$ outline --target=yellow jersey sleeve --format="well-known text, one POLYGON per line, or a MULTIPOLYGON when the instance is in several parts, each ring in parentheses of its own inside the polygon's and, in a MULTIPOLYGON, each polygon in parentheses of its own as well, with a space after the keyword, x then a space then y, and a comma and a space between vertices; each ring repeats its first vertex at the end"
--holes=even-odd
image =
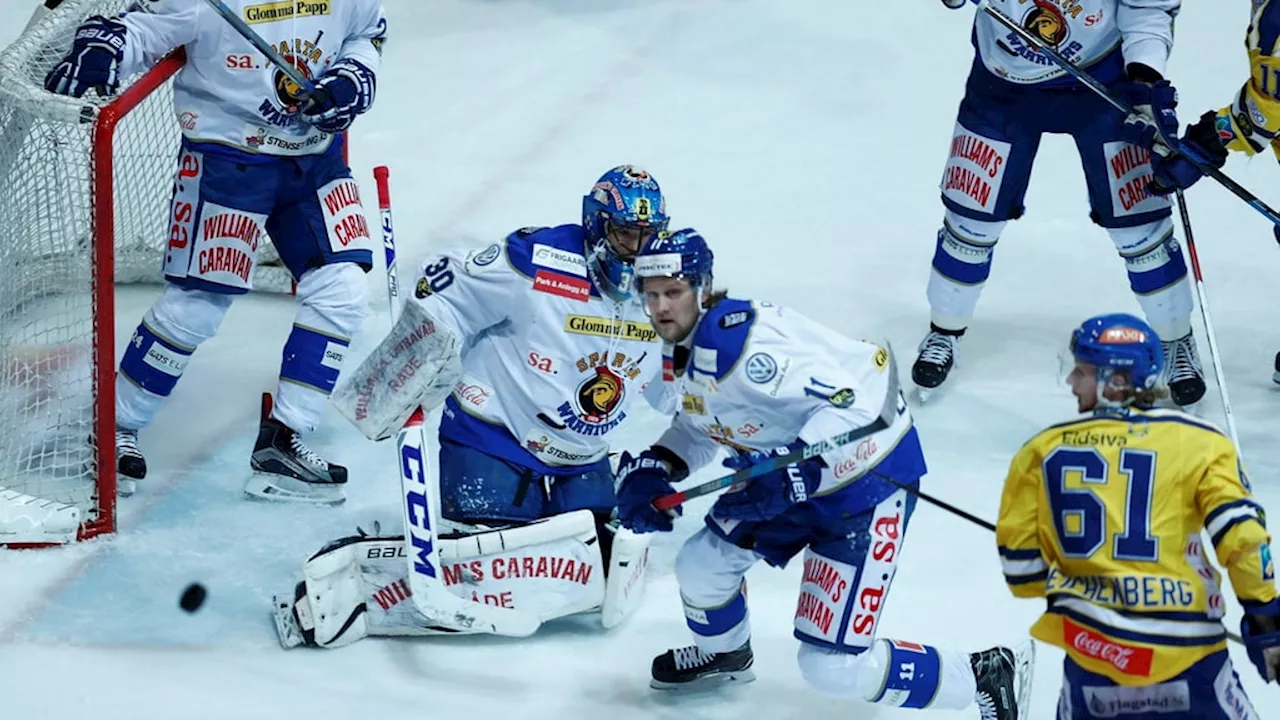
POLYGON ((1012 593, 1018 597, 1044 597, 1048 568, 1048 564, 1041 550, 1039 536, 1039 506, 1043 482, 1040 456, 1034 439, 1022 448, 1013 459, 1003 489, 996 531, 996 539, 1005 579, 1012 593))
POLYGON ((1277 55, 1277 41, 1280 36, 1280 4, 1274 0, 1265 0, 1259 4, 1255 2, 1255 9, 1246 40, 1251 69, 1251 77, 1241 88, 1232 104, 1217 111, 1216 128, 1220 139, 1229 150, 1244 152, 1251 155, 1261 152, 1269 145, 1280 158, 1280 59, 1277 55))
POLYGON ((1236 594, 1243 604, 1266 603, 1277 597, 1274 582, 1274 568, 1271 558, 1269 533, 1266 529, 1264 511, 1252 498, 1243 469, 1233 444, 1225 437, 1215 436, 1205 473, 1196 489, 1196 502, 1220 563, 1227 571, 1236 594))

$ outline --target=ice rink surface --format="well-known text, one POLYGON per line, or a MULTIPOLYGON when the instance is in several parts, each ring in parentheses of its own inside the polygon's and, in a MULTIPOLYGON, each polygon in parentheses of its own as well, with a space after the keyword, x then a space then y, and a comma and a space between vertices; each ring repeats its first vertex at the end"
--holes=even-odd
MULTIPOLYGON (((717 281, 737 295, 789 305, 847 335, 891 340, 905 370, 929 321, 924 289, 941 213, 937 187, 970 59, 970 9, 949 11, 939 4, 819 0, 386 0, 390 30, 376 107, 353 127, 352 163, 371 215, 376 211, 370 168, 391 166, 403 286, 422 257, 433 249, 490 242, 520 226, 577 221, 581 196, 604 169, 626 162, 649 168, 664 186, 674 227, 698 227, 717 251, 717 281)), ((293 312, 290 298, 252 296, 238 300, 218 337, 203 345, 171 400, 140 438, 152 475, 122 507, 121 532, 113 540, 53 551, 0 554, 0 717, 204 718, 609 718, 613 720, 681 720, 905 718, 915 713, 824 699, 807 690, 795 665, 791 623, 800 568, 756 568, 749 576, 758 682, 707 696, 664 696, 647 688, 651 656, 689 642, 670 565, 680 541, 697 528, 706 502, 692 504, 672 535, 657 537, 644 605, 625 625, 606 635, 592 615, 554 623, 532 639, 466 638, 366 641, 330 652, 280 650, 269 617, 270 594, 290 588, 304 558, 323 543, 373 519, 398 523, 398 482, 391 447, 367 442, 332 412, 310 444, 352 470, 347 504, 323 509, 253 503, 242 496, 261 392, 272 388, 293 312), (177 597, 192 580, 209 587, 207 605, 193 616, 179 611, 177 597)), ((1027 437, 1075 412, 1056 359, 1074 324, 1094 313, 1138 310, 1110 239, 1089 221, 1083 177, 1070 139, 1050 136, 1042 145, 1024 217, 1007 229, 951 386, 915 411, 931 470, 924 489, 993 520, 1008 460, 1027 437)), ((1261 503, 1280 508, 1280 391, 1270 380, 1273 353, 1279 349, 1280 254, 1265 219, 1207 180, 1187 193, 1245 455, 1261 503)), ((921 504, 879 632, 885 636, 971 650, 1020 641, 1042 605, 1008 595, 989 533, 921 504)), ((1169 72, 1180 91, 1183 120, 1227 103, 1249 72, 1241 43, 1251 7, 1247 0, 1186 3, 1169 72)), ((1232 157, 1225 170, 1263 197, 1280 205, 1280 176, 1272 159, 1232 157)), ((1061 652, 1041 645, 1032 718, 1052 718, 1060 680, 1061 652)), ((388 329, 383 275, 371 273, 371 319, 353 345, 357 361, 388 329)), ((1280 689, 1263 687, 1241 649, 1231 648, 1237 668, 1262 717, 1280 717, 1280 689)), ((123 345, 158 288, 120 289, 116 346, 123 345)), ((626 426, 618 447, 642 448, 656 438, 665 422, 645 408, 626 426)), ((2 44, 17 34, 34 0, 0 0, 2 44)), ((1197 412, 1223 421, 1215 387, 1197 412)), ((972 710, 919 717, 973 718, 972 710)))

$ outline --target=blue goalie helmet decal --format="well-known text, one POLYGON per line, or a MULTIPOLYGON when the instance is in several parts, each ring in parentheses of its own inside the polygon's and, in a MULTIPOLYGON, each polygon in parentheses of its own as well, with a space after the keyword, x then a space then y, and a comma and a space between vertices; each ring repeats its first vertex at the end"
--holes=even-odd
POLYGON ((616 300, 623 300, 630 297, 634 271, 632 265, 636 252, 648 241, 666 229, 668 221, 664 197, 656 180, 648 172, 630 165, 623 165, 612 169, 601 176, 583 200, 582 224, 584 229, 588 267, 593 280, 602 292, 616 300))

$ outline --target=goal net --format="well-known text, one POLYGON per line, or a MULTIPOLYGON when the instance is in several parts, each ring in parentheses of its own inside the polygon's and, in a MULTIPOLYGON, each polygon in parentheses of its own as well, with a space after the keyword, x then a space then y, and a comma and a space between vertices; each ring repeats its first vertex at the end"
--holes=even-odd
MULTIPOLYGON (((126 80, 112 98, 58 96, 43 90, 43 78, 69 49, 76 27, 91 14, 111 15, 124 10, 129 0, 64 0, 57 8, 34 17, 16 41, 0 52, 0 315, 0 545, 58 544, 115 530, 114 380, 115 358, 114 288, 117 283, 158 282, 167 241, 169 202, 180 141, 180 125, 172 106, 172 79, 185 60, 179 49, 147 72, 126 80)), ((289 291, 291 278, 268 245, 260 255, 261 266, 254 277, 254 289, 289 291)))

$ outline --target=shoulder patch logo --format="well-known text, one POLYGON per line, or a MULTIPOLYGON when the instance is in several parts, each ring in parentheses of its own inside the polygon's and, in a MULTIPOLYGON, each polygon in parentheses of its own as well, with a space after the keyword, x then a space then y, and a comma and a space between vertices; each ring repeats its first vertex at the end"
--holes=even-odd
POLYGON ((741 325, 749 320, 751 316, 750 311, 737 311, 725 314, 719 321, 719 327, 723 329, 729 329, 741 325))
POLYGON ((770 354, 758 352, 746 358, 745 367, 745 373, 749 381, 758 384, 765 384, 772 380, 777 374, 777 364, 770 354))
POLYGON ((873 363, 877 370, 878 371, 883 372, 888 367, 889 361, 889 355, 887 350, 880 346, 876 351, 873 357, 873 363))
POLYGON ((469 257, 470 261, 474 265, 483 267, 492 264, 501 255, 502 249, 499 244, 495 243, 469 257))
POLYGON ((844 388, 839 390, 828 398, 829 402, 833 405, 840 408, 847 408, 853 405, 856 399, 855 392, 850 388, 844 388))

